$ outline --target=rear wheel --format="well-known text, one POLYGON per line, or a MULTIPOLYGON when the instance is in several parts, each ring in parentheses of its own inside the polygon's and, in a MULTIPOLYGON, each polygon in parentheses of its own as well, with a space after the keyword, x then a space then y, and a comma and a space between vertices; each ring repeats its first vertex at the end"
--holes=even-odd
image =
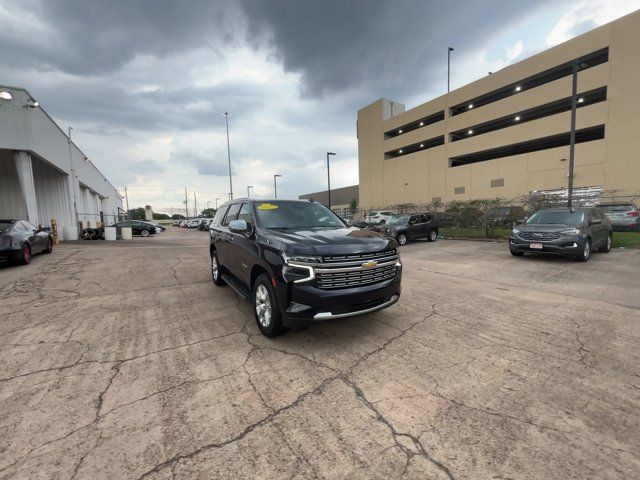
POLYGON ((433 242, 435 242, 437 239, 438 235, 438 231, 436 230, 430 230, 428 236, 428 241, 433 242))
POLYGON ((141 232, 141 236, 146 237, 148 237, 150 233, 148 230, 144 229, 141 232))
POLYGON ((48 254, 52 253, 53 247, 53 243, 52 238, 49 237, 47 241, 47 248, 42 252, 48 254))
POLYGON ((22 246, 21 253, 20 264, 24 265, 28 265, 31 261, 31 249, 29 245, 26 244, 22 246))
POLYGON ((590 259, 591 253, 591 240, 587 239, 585 241, 582 253, 577 256, 575 260, 582 262, 586 262, 590 259))
POLYGON ((408 240, 406 235, 405 233, 401 233, 397 235, 397 240, 398 244, 402 246, 406 245, 408 240))
POLYGON ((218 261, 215 249, 211 254, 211 271, 213 283, 217 286, 221 286, 225 285, 225 281, 222 279, 221 272, 221 267, 218 261))
POLYGON ((266 274, 262 274, 256 280, 253 290, 253 294, 254 310, 256 321, 261 332, 268 337, 274 337, 286 332, 281 321, 281 315, 275 297, 275 293, 270 282, 269 278, 266 274))
POLYGON ((600 252, 605 253, 609 253, 611 249, 612 241, 612 233, 609 233, 607 237, 607 239, 604 245, 599 250, 600 252))

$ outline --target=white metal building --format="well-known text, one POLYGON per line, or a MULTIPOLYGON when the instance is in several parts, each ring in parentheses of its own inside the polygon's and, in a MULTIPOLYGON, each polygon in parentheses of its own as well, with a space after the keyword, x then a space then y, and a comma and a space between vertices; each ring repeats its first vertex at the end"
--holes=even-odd
POLYGON ((105 223, 113 221, 122 205, 122 198, 115 188, 32 97, 28 91, 22 88, 0 86, 0 218, 12 218, 25 219, 36 225, 50 226, 53 219, 57 222, 59 238, 68 240, 77 239, 79 228, 100 226, 101 217, 105 223))

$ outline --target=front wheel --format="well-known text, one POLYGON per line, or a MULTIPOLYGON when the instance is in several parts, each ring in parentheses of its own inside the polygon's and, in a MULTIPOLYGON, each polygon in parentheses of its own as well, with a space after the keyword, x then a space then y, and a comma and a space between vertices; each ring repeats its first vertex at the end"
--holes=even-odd
POLYGON ((406 245, 408 240, 406 235, 405 233, 401 233, 397 235, 397 241, 400 246, 402 246, 406 245))
POLYGON ((576 260, 580 262, 586 262, 590 259, 591 253, 591 241, 588 239, 586 239, 584 245, 582 253, 577 256, 576 260))
POLYGON ((612 241, 612 233, 609 233, 607 237, 607 239, 603 247, 602 247, 598 250, 603 253, 609 253, 611 249, 612 241))
POLYGON ((281 321, 281 315, 276 302, 274 291, 269 278, 266 274, 262 274, 257 279, 254 285, 253 292, 254 311, 257 324, 261 332, 268 337, 274 337, 282 334, 285 330, 281 321))
POLYGON ((221 272, 221 267, 219 264, 216 251, 213 251, 211 255, 211 271, 213 283, 217 286, 221 286, 225 285, 225 281, 222 279, 221 272))
POLYGON ((145 229, 141 231, 141 236, 146 237, 148 237, 150 233, 148 230, 145 229))
POLYGON ((428 241, 430 242, 434 242, 437 240, 438 234, 437 230, 430 230, 428 236, 428 241))

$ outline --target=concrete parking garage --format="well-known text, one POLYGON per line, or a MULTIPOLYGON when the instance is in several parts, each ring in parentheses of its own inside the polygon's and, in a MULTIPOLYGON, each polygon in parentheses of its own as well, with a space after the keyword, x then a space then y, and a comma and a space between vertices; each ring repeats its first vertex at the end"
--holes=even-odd
POLYGON ((159 236, 115 243, 66 244, 51 255, 36 257, 28 267, 0 267, 0 478, 170 479, 175 478, 536 478, 637 478, 640 471, 640 354, 640 301, 637 292, 640 250, 621 250, 595 255, 587 265, 557 258, 512 258, 502 243, 451 241, 411 244, 402 250, 405 267, 403 297, 396 306, 373 315, 325 324, 270 340, 259 334, 249 305, 239 300, 230 288, 215 288, 210 281, 206 233, 174 229, 159 236))

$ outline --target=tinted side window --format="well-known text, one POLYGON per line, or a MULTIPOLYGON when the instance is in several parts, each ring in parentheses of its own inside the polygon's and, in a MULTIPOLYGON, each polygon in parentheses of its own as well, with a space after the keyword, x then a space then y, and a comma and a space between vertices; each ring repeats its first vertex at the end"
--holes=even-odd
POLYGON ((231 222, 229 221, 235 220, 237 215, 240 208, 240 204, 232 204, 229 208, 227 213, 222 223, 223 226, 227 226, 231 222))
POLYGON ((221 206, 216 212, 216 213, 212 221, 212 225, 219 225, 224 217, 225 214, 228 209, 228 206, 221 206))
POLYGON ((37 230, 35 226, 30 223, 31 222, 22 221, 23 226, 25 227, 27 231, 30 231, 37 230))
POLYGON ((409 219, 409 223, 412 224, 418 223, 419 221, 419 217, 417 216, 411 216, 409 219))
POLYGON ((426 215, 423 215, 423 222, 428 223, 432 221, 432 216, 428 214, 424 214, 426 215))
POLYGON ((249 227, 253 224, 252 218, 251 207, 249 203, 243 203, 238 216, 238 220, 245 220, 245 221, 249 227))
POLYGON ((27 230, 21 222, 17 222, 14 227, 15 230, 19 232, 23 232, 27 230))

